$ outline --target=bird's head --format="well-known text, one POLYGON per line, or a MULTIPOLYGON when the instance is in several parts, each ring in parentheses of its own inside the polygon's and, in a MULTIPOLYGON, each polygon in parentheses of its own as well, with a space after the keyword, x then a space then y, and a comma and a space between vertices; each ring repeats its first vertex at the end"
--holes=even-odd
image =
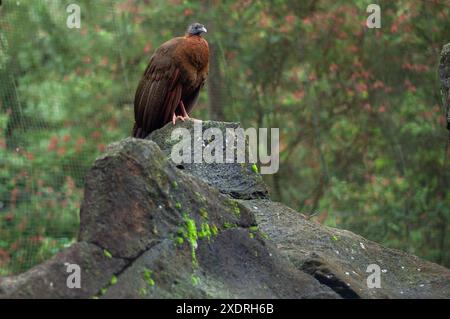
POLYGON ((196 35, 201 36, 202 33, 206 33, 207 31, 207 30, 204 25, 203 25, 199 23, 192 23, 188 28, 186 32, 187 35, 190 36, 196 35))

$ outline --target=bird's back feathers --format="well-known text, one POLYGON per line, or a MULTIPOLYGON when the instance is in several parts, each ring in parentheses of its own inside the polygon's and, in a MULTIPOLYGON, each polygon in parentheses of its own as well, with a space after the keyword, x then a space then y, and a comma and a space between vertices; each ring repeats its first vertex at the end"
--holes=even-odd
POLYGON ((209 51, 207 41, 198 36, 176 37, 166 42, 157 49, 151 58, 136 91, 134 104, 135 124, 133 131, 133 137, 145 138, 151 132, 163 126, 170 121, 174 112, 179 116, 177 108, 182 99, 188 113, 193 109, 201 88, 205 82, 208 70, 209 51))

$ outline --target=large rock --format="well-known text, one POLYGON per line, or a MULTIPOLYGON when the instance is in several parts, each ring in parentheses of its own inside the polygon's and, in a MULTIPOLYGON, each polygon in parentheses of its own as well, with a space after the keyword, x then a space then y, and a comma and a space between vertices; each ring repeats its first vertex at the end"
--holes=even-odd
POLYGON ((112 276, 122 270, 127 265, 126 261, 114 257, 110 258, 106 257, 103 250, 95 245, 84 242, 80 242, 73 245, 69 248, 59 253, 49 260, 39 265, 20 275, 4 278, 0 278, 0 298, 80 298, 92 296, 98 293, 100 287, 108 285, 112 276), (67 271, 66 263, 79 265, 81 270, 81 280, 82 284, 80 289, 70 289, 67 285, 67 279, 70 274, 67 271))
MULTIPOLYGON (((401 252, 385 248, 350 232, 326 227, 309 221, 300 214, 281 204, 269 201, 266 187, 258 173, 253 170, 250 164, 203 164, 176 166, 170 159, 170 136, 174 126, 170 124, 149 136, 156 141, 130 138, 111 144, 104 155, 98 158, 86 177, 85 195, 80 214, 79 242, 45 262, 20 275, 0 279, 0 298, 244 298, 450 298, 450 270, 401 252), (79 265, 81 269, 81 288, 68 288, 66 263, 79 265), (371 264, 378 264, 381 270, 381 288, 368 288, 366 268, 371 264)), ((205 127, 238 127, 232 123, 207 122, 205 127)), ((192 130, 192 121, 177 125, 192 130)))
MULTIPOLYGON (((235 146, 235 140, 239 136, 233 133, 230 139, 226 134, 227 129, 235 130, 242 129, 238 123, 229 123, 225 122, 189 120, 177 124, 177 128, 188 130, 191 134, 192 140, 196 139, 198 141, 199 137, 196 133, 196 129, 195 125, 201 123, 199 133, 204 134, 206 130, 213 128, 221 131, 223 145, 222 149, 223 159, 223 163, 212 163, 208 164, 203 161, 200 163, 183 163, 176 166, 184 170, 190 174, 198 177, 217 189, 222 193, 241 199, 269 198, 268 192, 267 188, 259 174, 254 174, 251 163, 238 163, 236 152, 231 163, 225 163, 226 157, 226 150, 235 146)), ((172 147, 179 140, 173 140, 171 136, 173 129, 173 125, 166 125, 166 126, 151 133, 148 139, 152 140, 157 143, 166 156, 170 158, 172 147)), ((191 144, 191 158, 194 158, 194 148, 191 144)), ((204 140, 202 144, 206 147, 211 141, 204 140)), ((247 146, 245 154, 248 160, 249 150, 247 146)))
POLYGON ((415 256, 396 250, 385 248, 378 244, 348 231, 324 226, 309 221, 290 208, 278 203, 266 200, 239 201, 253 213, 260 228, 267 235, 280 251, 284 253, 296 267, 312 275, 320 282, 330 287, 344 298, 450 298, 450 271, 442 266, 422 260, 415 256), (381 289, 369 289, 367 285, 367 267, 372 264, 379 265, 381 272, 381 289))

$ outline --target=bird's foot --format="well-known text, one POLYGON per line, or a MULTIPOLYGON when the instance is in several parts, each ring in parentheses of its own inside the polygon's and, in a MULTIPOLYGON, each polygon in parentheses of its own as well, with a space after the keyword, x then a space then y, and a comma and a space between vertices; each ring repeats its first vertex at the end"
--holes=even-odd
POLYGON ((175 126, 177 119, 179 119, 184 122, 185 120, 186 119, 182 116, 178 116, 174 114, 176 113, 174 113, 172 119, 173 126, 174 124, 175 126))
POLYGON ((189 119, 189 116, 185 108, 184 104, 182 100, 180 100, 180 103, 179 103, 182 114, 182 115, 184 118, 185 119, 189 119))
POLYGON ((187 115, 183 117, 184 120, 183 121, 187 120, 196 121, 200 121, 202 120, 191 117, 188 115, 187 115))

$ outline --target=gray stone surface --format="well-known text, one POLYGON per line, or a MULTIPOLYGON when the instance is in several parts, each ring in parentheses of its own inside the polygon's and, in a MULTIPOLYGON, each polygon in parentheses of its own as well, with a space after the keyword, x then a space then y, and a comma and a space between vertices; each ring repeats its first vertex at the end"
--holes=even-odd
POLYGON ((297 268, 312 275, 322 283, 330 287, 344 298, 450 298, 450 271, 443 267, 398 250, 386 248, 349 231, 328 227, 309 221, 303 216, 285 205, 267 200, 240 201, 246 207, 255 215, 258 226, 272 241, 280 252, 284 253, 297 268), (368 289, 366 281, 370 273, 366 273, 369 264, 377 264, 381 271, 381 289, 368 289))
MULTIPOLYGON (((226 138, 226 128, 237 129, 241 128, 239 123, 234 123, 207 121, 188 120, 186 121, 177 123, 177 128, 184 128, 188 130, 192 133, 192 139, 198 139, 194 133, 194 125, 201 122, 202 126, 202 132, 211 128, 218 128, 222 133, 223 139, 223 146, 222 151, 224 158, 224 163, 214 163, 208 164, 204 162, 200 163, 184 163, 177 166, 191 174, 198 177, 217 189, 222 193, 227 194, 235 198, 245 199, 262 198, 268 198, 269 196, 267 188, 260 175, 255 173, 252 169, 252 163, 238 163, 235 155, 233 163, 225 163, 225 159, 226 149, 234 146, 233 140, 226 138)), ((171 133, 174 127, 170 123, 164 127, 151 133, 148 139, 155 141, 169 159, 174 144, 178 142, 171 139, 171 133)), ((192 158, 194 158, 194 148, 192 145, 191 150, 192 158)), ((208 145, 209 141, 203 141, 204 146, 208 145)), ((248 150, 245 157, 248 159, 248 150)))
MULTIPOLYGON (((86 177, 85 195, 80 214, 79 242, 62 251, 49 260, 20 275, 0 278, 0 298, 450 298, 450 274, 448 269, 399 251, 388 249, 345 230, 334 229, 310 222, 303 216, 282 204, 269 201, 261 176, 246 165, 223 167, 213 176, 214 169, 207 166, 177 168, 167 156, 170 152, 168 141, 173 125, 169 124, 151 135, 156 141, 130 138, 111 144, 103 155, 98 158, 86 177), (79 264, 81 268, 81 289, 69 289, 66 285, 67 274, 65 263, 79 264), (374 262, 382 268, 380 289, 368 289, 366 283, 366 267, 374 262)), ((223 127, 238 124, 207 122, 209 126, 223 127)), ((182 123, 187 128, 192 124, 182 123)))

